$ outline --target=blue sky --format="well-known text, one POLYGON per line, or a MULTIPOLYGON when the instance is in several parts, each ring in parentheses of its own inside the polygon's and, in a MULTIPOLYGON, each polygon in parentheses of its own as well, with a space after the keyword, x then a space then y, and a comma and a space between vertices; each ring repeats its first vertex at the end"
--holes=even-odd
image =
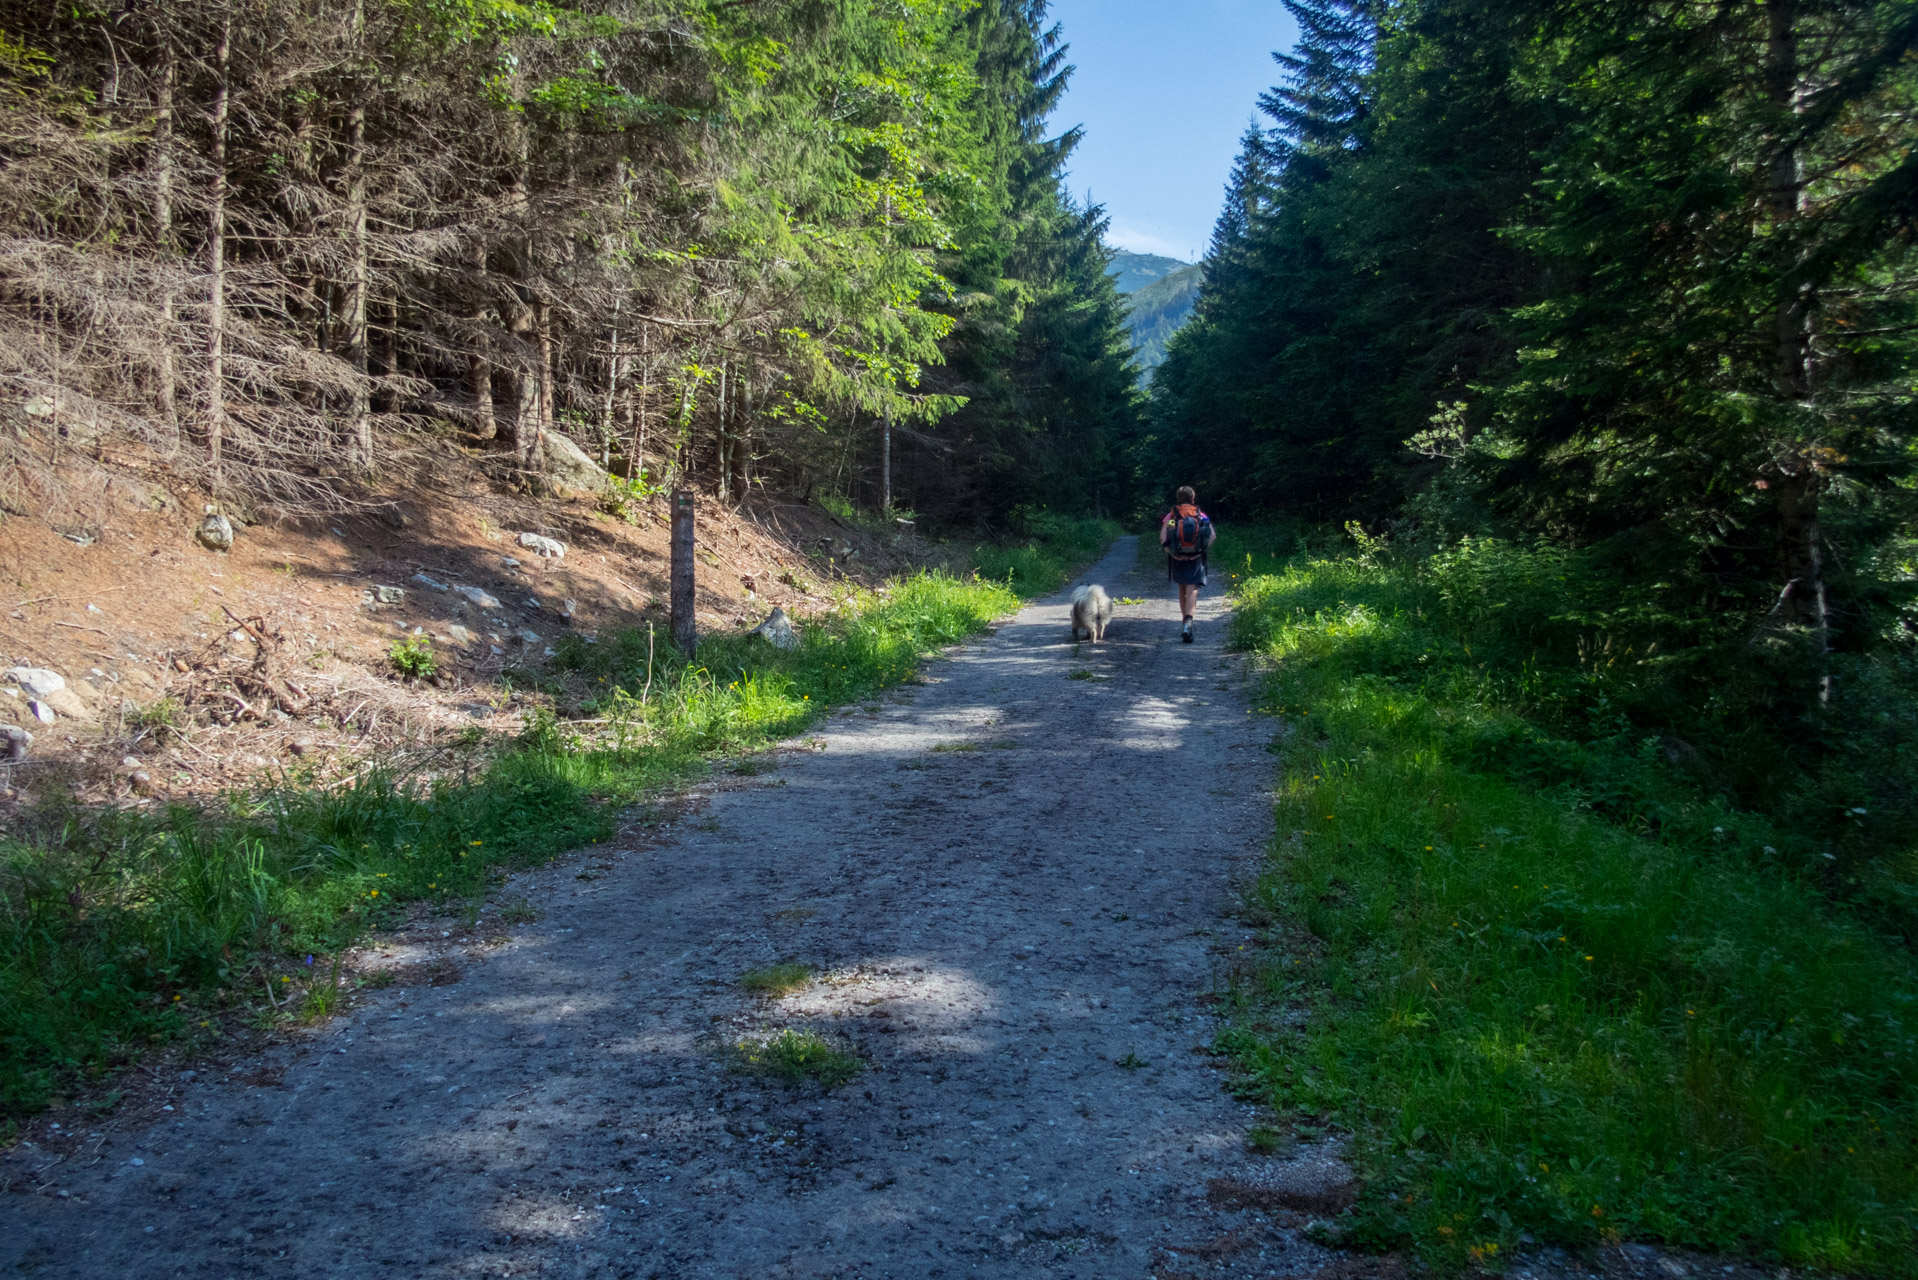
POLYGON ((1125 249, 1196 260, 1209 237, 1241 133, 1254 112, 1256 96, 1275 82, 1280 71, 1269 55, 1291 47, 1297 32, 1278 0, 1052 0, 1051 19, 1061 24, 1076 71, 1051 123, 1055 131, 1080 123, 1087 133, 1071 164, 1068 181, 1075 195, 1090 195, 1105 205, 1111 218, 1110 243, 1125 249))

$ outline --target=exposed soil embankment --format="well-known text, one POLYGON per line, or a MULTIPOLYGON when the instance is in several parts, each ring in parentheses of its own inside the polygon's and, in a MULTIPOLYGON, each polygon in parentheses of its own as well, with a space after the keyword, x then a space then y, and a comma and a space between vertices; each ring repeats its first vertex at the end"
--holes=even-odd
MULTIPOLYGON (((500 731, 516 726, 529 696, 501 675, 541 667, 560 637, 666 620, 668 532, 664 499, 629 502, 623 519, 601 510, 593 495, 537 499, 498 491, 470 461, 450 455, 432 487, 407 490, 369 514, 235 525, 230 550, 211 550, 196 535, 207 510, 202 498, 131 477, 92 470, 35 514, 0 516, 0 571, 10 598, 0 599, 0 670, 53 671, 66 687, 43 697, 17 679, 0 678, 0 719, 33 735, 24 762, 0 763, 0 810, 67 788, 87 802, 154 803, 214 795, 296 762, 326 778, 396 752, 421 751, 474 725, 500 731), (395 641, 416 633, 430 645, 439 669, 433 682, 401 681, 387 655, 395 641)), ((807 505, 758 496, 739 508, 707 501, 700 512, 698 621, 707 630, 753 626, 777 606, 801 616, 827 607, 832 589, 946 561, 945 549, 905 532, 877 533, 807 505)))

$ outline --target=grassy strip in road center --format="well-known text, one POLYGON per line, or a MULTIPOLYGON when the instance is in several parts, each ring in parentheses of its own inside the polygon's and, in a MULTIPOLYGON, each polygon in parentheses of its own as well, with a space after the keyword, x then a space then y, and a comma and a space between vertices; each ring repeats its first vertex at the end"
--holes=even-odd
POLYGON ((142 1046, 183 1037, 218 1038, 222 1019, 249 1008, 270 1018, 329 1012, 340 990, 325 957, 371 928, 398 923, 414 901, 477 902, 496 869, 534 864, 611 835, 618 809, 722 757, 750 750, 800 731, 825 709, 908 679, 926 654, 975 634, 1019 603, 1016 593, 998 582, 927 573, 847 598, 836 614, 800 628, 801 646, 785 653, 743 636, 710 636, 690 664, 633 631, 565 645, 556 663, 595 682, 593 726, 586 732, 544 714, 532 717, 517 741, 483 761, 470 781, 448 766, 434 779, 374 772, 330 788, 305 777, 230 798, 221 810, 43 810, 35 830, 0 838, 0 1133, 136 1055, 142 1046))
MULTIPOLYGON (((1792 832, 1711 792, 1669 792, 1657 804, 1595 799, 1589 774, 1544 784, 1482 748, 1524 733, 1559 742, 1486 664, 1507 597, 1447 614, 1420 565, 1395 567, 1348 554, 1278 560, 1259 552, 1240 590, 1235 641, 1269 660, 1263 707, 1286 718, 1275 849, 1249 905, 1271 932, 1230 989, 1233 1025, 1220 1041, 1242 1067, 1244 1087, 1301 1122, 1349 1128, 1364 1190, 1344 1237, 1376 1248, 1413 1248, 1433 1262, 1489 1265, 1529 1238, 1572 1246, 1635 1238, 1879 1276, 1918 1276, 1918 964, 1818 880, 1822 857, 1791 863, 1792 832)), ((1598 760, 1597 747, 1565 739, 1566 758, 1598 760)), ((1626 750, 1619 769, 1654 758, 1626 750)), ((1645 776, 1671 774, 1660 755, 1645 776)))

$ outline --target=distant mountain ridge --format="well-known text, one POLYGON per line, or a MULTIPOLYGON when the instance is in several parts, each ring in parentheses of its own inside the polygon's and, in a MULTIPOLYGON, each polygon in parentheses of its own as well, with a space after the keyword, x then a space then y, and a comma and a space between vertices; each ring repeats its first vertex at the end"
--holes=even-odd
POLYGON ((1191 265, 1180 260, 1159 255, 1115 251, 1110 260, 1107 273, 1114 277, 1116 290, 1123 295, 1130 295, 1161 279, 1191 265))
POLYGON ((1115 252, 1107 269, 1128 307, 1127 327, 1145 376, 1165 360, 1166 344, 1190 316, 1203 280, 1203 266, 1157 255, 1115 252))

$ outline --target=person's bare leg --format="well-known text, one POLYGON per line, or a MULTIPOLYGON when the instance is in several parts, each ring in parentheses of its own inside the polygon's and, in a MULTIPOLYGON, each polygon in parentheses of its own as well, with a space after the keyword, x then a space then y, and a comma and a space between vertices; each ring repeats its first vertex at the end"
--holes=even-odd
POLYGON ((1179 589, 1182 618, 1186 621, 1191 621, 1196 611, 1196 606, 1199 590, 1198 586, 1182 584, 1179 589))

